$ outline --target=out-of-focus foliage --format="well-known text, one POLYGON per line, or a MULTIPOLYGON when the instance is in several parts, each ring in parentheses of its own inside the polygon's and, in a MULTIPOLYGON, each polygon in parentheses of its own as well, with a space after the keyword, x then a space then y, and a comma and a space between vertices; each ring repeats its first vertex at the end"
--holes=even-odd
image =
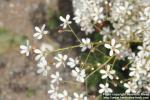
POLYGON ((25 41, 26 37, 25 36, 17 35, 10 34, 12 33, 10 32, 4 28, 0 28, 0 54, 4 53, 8 51, 12 51, 13 48, 16 47, 21 43, 25 41))

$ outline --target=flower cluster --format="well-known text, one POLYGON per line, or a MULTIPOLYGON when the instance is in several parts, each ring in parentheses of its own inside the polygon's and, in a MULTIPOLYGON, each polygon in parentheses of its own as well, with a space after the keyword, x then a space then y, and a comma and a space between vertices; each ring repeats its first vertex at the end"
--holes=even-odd
POLYGON ((84 31, 86 31, 86 34, 92 33, 94 30, 94 26, 92 25, 98 23, 102 23, 102 21, 103 21, 105 17, 103 12, 104 10, 104 8, 102 6, 103 2, 102 4, 102 0, 73 0, 73 4, 75 17, 74 18, 75 22, 81 26, 81 30, 84 31))
MULTIPOLYGON (((20 47, 21 51, 19 52, 22 54, 26 54, 24 55, 29 56, 30 52, 34 51, 33 52, 35 55, 35 60, 37 63, 37 73, 39 74, 43 74, 41 75, 46 76, 50 75, 51 79, 50 84, 50 88, 48 92, 48 95, 49 93, 51 99, 54 100, 58 99, 63 100, 76 100, 80 99, 87 100, 87 98, 84 94, 84 93, 79 95, 79 94, 75 92, 73 95, 75 96, 69 96, 68 91, 64 89, 64 91, 60 92, 62 90, 59 90, 59 84, 60 86, 61 82, 65 82, 61 76, 60 71, 59 73, 59 69, 60 67, 67 68, 65 67, 70 67, 72 71, 71 70, 71 75, 74 77, 77 82, 82 83, 84 82, 84 78, 86 77, 85 69, 79 68, 78 66, 79 62, 78 58, 76 58, 68 57, 68 55, 64 55, 60 53, 57 54, 53 59, 54 62, 51 65, 48 60, 49 52, 55 52, 51 46, 47 44, 44 44, 40 47, 42 48, 36 48, 32 46, 29 43, 29 41, 27 41, 26 45, 21 45, 20 47), (58 71, 57 72, 53 74, 49 74, 49 70, 54 66, 58 71)), ((36 26, 35 29, 37 32, 33 34, 33 37, 35 37, 38 39, 42 39, 43 35, 48 33, 49 32, 44 30, 46 26, 44 24, 40 30, 40 28, 36 26)), ((65 20, 63 17, 60 17, 60 20, 63 21, 63 24, 60 25, 64 27, 62 28, 66 28, 70 23, 71 25, 71 21, 69 21, 70 15, 67 15, 65 20)), ((82 50, 84 47, 84 51, 87 48, 91 49, 90 48, 90 44, 86 44, 89 43, 90 43, 90 39, 88 39, 88 42, 85 41, 87 40, 82 39, 83 41, 82 50)))
MULTIPOLYGON (((34 54, 37 65, 37 73, 41 74, 44 76, 51 76, 50 87, 48 93, 50 96, 50 100, 87 100, 90 93, 90 81, 94 82, 96 79, 96 88, 97 84, 99 85, 98 89, 91 90, 95 92, 94 96, 97 96, 97 94, 105 93, 109 93, 116 92, 117 89, 121 87, 123 92, 128 93, 133 93, 150 92, 150 26, 150 2, 146 2, 143 0, 85 0, 72 0, 73 4, 74 12, 74 16, 73 20, 81 27, 81 31, 85 31, 87 37, 83 38, 78 37, 74 31, 71 26, 72 22, 68 13, 65 18, 61 16, 59 18, 62 23, 61 25, 63 32, 67 31, 74 35, 78 41, 78 45, 69 46, 64 48, 56 49, 47 44, 40 48, 34 47, 27 41, 26 45, 21 45, 20 48, 21 49, 20 53, 28 56, 34 54), (63 87, 63 89, 60 86, 64 83, 79 84, 87 88, 79 92, 75 91, 72 94, 70 91, 63 87), (60 70, 63 69, 69 69, 69 73, 73 80, 66 80, 63 76, 64 72, 63 74, 60 70), (79 54, 75 56, 71 56, 64 51, 71 50, 75 48, 77 48, 82 52, 78 52, 79 54), (90 32, 93 36, 97 35, 101 37, 98 40, 88 37, 90 32), (56 72, 50 72, 49 70, 53 68, 56 72), (55 54, 55 56, 51 58, 51 54, 55 54), (122 62, 126 62, 126 65, 122 64, 122 62)), ((46 29, 46 24, 41 27, 43 28, 35 27, 36 32, 32 36, 39 40, 42 39, 44 34, 45 35, 49 33, 46 29)))
MULTIPOLYGON (((73 0, 75 20, 77 24, 81 25, 81 31, 83 28, 86 33, 93 33, 94 29, 94 25, 96 26, 99 22, 104 23, 104 25, 98 28, 100 29, 100 33, 103 37, 103 41, 107 42, 107 41, 111 40, 110 44, 106 43, 105 46, 106 48, 110 49, 109 55, 112 56, 116 55, 119 59, 125 59, 127 56, 129 61, 130 60, 131 67, 124 68, 124 67, 121 69, 125 70, 129 69, 129 76, 133 79, 129 82, 124 84, 125 88, 129 89, 125 92, 140 92, 143 90, 149 92, 150 88, 149 76, 150 74, 150 58, 149 60, 150 52, 150 1, 146 2, 145 0, 112 0, 114 1, 106 0, 73 0), (143 45, 139 45, 136 49, 139 51, 138 52, 134 52, 134 51, 131 47, 132 43, 140 43, 143 45), (99 8, 99 16, 99 20, 95 20, 95 17, 92 17, 93 13, 96 14, 95 10, 92 9, 96 9, 99 8), (116 40, 120 43, 116 44, 115 45, 116 40), (106 21, 110 23, 109 24, 105 23, 106 21)), ((108 75, 109 79, 111 74, 107 74, 101 78, 106 78, 108 75)), ((100 73, 104 73, 103 69, 100 73)))

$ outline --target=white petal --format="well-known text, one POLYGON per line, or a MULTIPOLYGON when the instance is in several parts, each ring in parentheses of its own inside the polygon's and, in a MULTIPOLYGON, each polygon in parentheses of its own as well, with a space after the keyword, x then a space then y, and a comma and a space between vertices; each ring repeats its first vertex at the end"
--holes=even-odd
POLYGON ((58 18, 63 22, 67 21, 61 16, 58 18))
POLYGON ((107 72, 104 70, 100 70, 100 73, 105 74, 107 72))
POLYGON ((43 32, 46 26, 44 23, 41 29, 43 32))
POLYGON ((48 34, 48 31, 44 31, 43 34, 48 34))
POLYGON ((41 32, 40 28, 36 26, 35 29, 37 32, 41 33, 41 32))
POLYGON ((66 61, 68 57, 67 55, 64 55, 63 60, 66 61))
POLYGON ((37 55, 35 58, 36 61, 40 59, 41 57, 41 55, 37 55))
POLYGON ((86 41, 84 38, 83 39, 82 37, 82 41, 85 45, 86 41))
POLYGON ((37 49, 35 49, 34 52, 35 53, 39 54, 42 53, 41 50, 37 49))
POLYGON ((68 67, 69 66, 72 66, 73 62, 67 62, 68 67))
POLYGON ((72 74, 75 78, 78 74, 75 70, 72 70, 72 74))
POLYGON ((108 87, 108 92, 111 93, 113 92, 113 90, 109 88, 108 87))
POLYGON ((112 56, 113 56, 113 50, 110 50, 109 55, 112 56))
POLYGON ((47 74, 47 70, 44 70, 43 75, 43 76, 47 76, 48 72, 47 74))
POLYGON ((124 87, 129 88, 129 85, 126 83, 124 83, 124 87))
POLYGON ((112 39, 111 41, 111 45, 114 46, 115 44, 115 39, 112 39))
POLYGON ((70 15, 68 13, 66 16, 66 20, 69 21, 70 17, 70 15))
POLYGON ((88 47, 90 49, 93 47, 89 44, 88 47))
POLYGON ((69 21, 68 20, 68 24, 71 24, 73 22, 69 21))
POLYGON ((106 74, 104 75, 100 78, 105 79, 109 76, 106 74))
POLYGON ((59 76, 59 72, 56 72, 56 76, 59 76))
POLYGON ((63 24, 63 28, 64 30, 67 26, 67 24, 63 24))
POLYGON ((82 47, 81 51, 84 52, 87 48, 88 47, 82 47))
POLYGON ((57 78, 56 75, 52 74, 51 77, 52 78, 57 78))
POLYGON ((76 72, 80 72, 80 69, 77 67, 75 68, 76 72))
POLYGON ((20 53, 22 54, 26 53, 26 50, 21 50, 20 53))
POLYGON ((39 74, 43 72, 45 70, 41 68, 37 70, 38 75, 39 74))
POLYGON ((69 58, 69 61, 74 62, 74 59, 73 58, 69 58))
POLYGON ((129 76, 134 76, 135 74, 135 72, 133 71, 129 73, 129 76))
POLYGON ((55 60, 60 61, 61 61, 61 59, 57 57, 54 57, 55 60))
POLYGON ((115 70, 111 70, 110 72, 111 74, 115 74, 115 70))
POLYGON ((144 48, 142 46, 138 46, 138 49, 141 50, 144 48))
POLYGON ((34 32, 33 37, 38 37, 41 33, 35 33, 34 32))
POLYGON ((98 85, 102 88, 104 88, 106 87, 102 84, 100 84, 98 85))
POLYGON ((40 38, 41 40, 43 36, 41 34, 36 38, 40 40, 40 38))
POLYGON ((112 74, 111 76, 110 74, 109 77, 112 81, 113 77, 112 74))
POLYGON ((119 54, 121 52, 117 49, 114 50, 116 54, 119 54))
POLYGON ((62 59, 63 58, 62 54, 58 54, 58 57, 62 59))
POLYGON ((100 89, 99 92, 99 93, 103 93, 104 91, 104 89, 100 89))
POLYGON ((28 48, 24 45, 22 45, 21 44, 20 49, 26 49, 28 48))
POLYGON ((43 76, 47 76, 48 73, 47 70, 44 70, 43 72, 43 76))
POLYGON ((109 87, 109 84, 107 83, 104 85, 107 87, 109 87))
POLYGON ((121 47, 121 44, 118 44, 114 47, 117 48, 121 47))
POLYGON ((56 65, 56 68, 59 68, 61 66, 62 62, 58 62, 56 65))
POLYGON ((29 52, 27 50, 26 55, 27 56, 29 56, 29 52))
POLYGON ((77 98, 80 96, 76 93, 74 93, 74 96, 77 98))
POLYGON ((128 89, 124 92, 129 93, 130 93, 130 89, 128 89))
POLYGON ((90 43, 90 38, 86 38, 86 43, 90 43))
POLYGON ((108 44, 105 44, 104 46, 109 49, 112 47, 108 44))

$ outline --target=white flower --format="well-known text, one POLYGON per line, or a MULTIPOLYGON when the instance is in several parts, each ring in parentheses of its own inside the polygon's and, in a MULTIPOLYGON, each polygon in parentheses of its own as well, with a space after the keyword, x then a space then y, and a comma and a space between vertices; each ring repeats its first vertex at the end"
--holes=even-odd
POLYGON ((106 85, 102 84, 99 85, 101 89, 100 88, 99 93, 105 93, 103 92, 108 93, 112 93, 113 91, 110 87, 109 89, 109 84, 108 83, 104 84, 106 85))
POLYGON ((128 83, 124 83, 124 87, 126 87, 128 89, 124 92, 128 93, 132 93, 130 92, 135 93, 136 93, 136 88, 137 88, 136 84, 129 82, 128 83))
POLYGON ((35 27, 36 33, 34 33, 33 37, 34 37, 40 40, 40 38, 41 40, 44 34, 48 34, 48 32, 49 31, 45 30, 46 25, 44 24, 41 28, 41 29, 38 27, 37 26, 35 27))
POLYGON ((75 11, 75 15, 78 15, 73 18, 73 19, 78 25, 81 21, 81 11, 79 9, 75 11))
POLYGON ((81 47, 82 47, 81 51, 83 52, 87 49, 91 49, 92 46, 90 42, 91 42, 90 38, 82 38, 82 43, 81 47))
POLYGON ((100 70, 100 73, 103 74, 102 77, 102 79, 106 79, 108 77, 111 79, 113 79, 113 76, 111 75, 115 74, 115 70, 111 70, 110 67, 110 65, 107 65, 106 68, 106 70, 100 70))
POLYGON ((103 36, 103 41, 107 41, 108 38, 111 38, 111 33, 110 35, 111 32, 110 27, 106 26, 108 27, 103 27, 101 31, 100 30, 100 34, 104 35, 103 36))
POLYGON ((42 73, 44 75, 42 76, 47 76, 49 70, 51 69, 49 65, 48 67, 47 61, 44 59, 40 61, 37 65, 38 69, 37 72, 38 74, 42 73))
POLYGON ((45 51, 41 51, 40 49, 35 49, 34 52, 35 53, 37 54, 35 58, 36 61, 40 60, 44 60, 46 55, 45 51))
POLYGON ((59 84, 59 81, 62 81, 62 77, 61 79, 59 72, 56 72, 56 74, 52 74, 51 77, 52 78, 51 83, 55 83, 59 84))
POLYGON ((68 56, 67 55, 57 54, 59 55, 53 58, 58 61, 56 64, 56 68, 59 68, 63 63, 64 68, 65 66, 64 62, 67 60, 68 56))
POLYGON ((71 100, 73 99, 69 96, 67 91, 65 90, 64 89, 63 93, 58 94, 58 96, 60 99, 61 100, 71 100))
POLYGON ((114 51, 117 55, 118 54, 121 52, 117 49, 121 47, 121 44, 115 44, 115 39, 112 39, 111 41, 111 45, 109 44, 105 44, 104 46, 109 49, 110 49, 110 51, 109 55, 112 56, 113 56, 114 51))
POLYGON ((73 22, 69 21, 70 17, 69 13, 68 15, 67 13, 66 18, 64 18, 61 16, 58 18, 64 23, 59 26, 63 26, 63 28, 64 30, 67 26, 68 25, 72 23, 73 22))
POLYGON ((76 23, 80 26, 82 31, 85 31, 86 34, 90 34, 94 32, 95 31, 93 23, 95 24, 98 23, 103 22, 101 21, 105 18, 104 13, 105 10, 103 10, 103 6, 102 5, 104 0, 72 0, 74 11, 74 17, 75 15, 74 19, 76 23))
POLYGON ((73 71, 72 69, 72 74, 75 78, 76 76, 76 81, 80 82, 84 82, 84 77, 86 76, 85 71, 85 69, 80 70, 77 66, 73 71))
POLYGON ((129 60, 134 60, 136 56, 135 53, 131 53, 128 57, 129 60))
POLYGON ((74 93, 74 97, 76 97, 72 100, 87 100, 87 98, 88 97, 84 96, 84 94, 82 94, 74 93))
POLYGON ((74 68, 78 63, 79 65, 79 60, 76 58, 77 59, 69 58, 69 62, 67 62, 67 65, 71 67, 69 68, 74 68))
POLYGON ((143 68, 138 65, 135 67, 131 67, 128 69, 132 72, 129 73, 129 76, 136 76, 136 78, 139 78, 140 74, 146 74, 146 72, 143 68))
POLYGON ((104 18, 104 16, 102 12, 103 12, 104 8, 102 7, 99 8, 95 7, 94 7, 93 11, 94 9, 94 14, 93 12, 92 16, 95 22, 101 23, 104 18))
POLYGON ((138 48, 140 51, 139 50, 138 55, 140 55, 144 57, 144 56, 148 56, 146 57, 150 56, 150 52, 145 52, 148 51, 148 48, 150 51, 149 46, 145 45, 142 46, 138 46, 138 48))
POLYGON ((58 98, 58 92, 57 94, 58 87, 56 87, 52 84, 49 86, 52 88, 48 90, 48 94, 50 94, 50 98, 54 100, 57 100, 58 98))
POLYGON ((22 54, 26 54, 24 55, 29 56, 29 52, 31 48, 31 47, 28 40, 26 41, 26 45, 20 45, 20 50, 21 48, 20 53, 22 54))

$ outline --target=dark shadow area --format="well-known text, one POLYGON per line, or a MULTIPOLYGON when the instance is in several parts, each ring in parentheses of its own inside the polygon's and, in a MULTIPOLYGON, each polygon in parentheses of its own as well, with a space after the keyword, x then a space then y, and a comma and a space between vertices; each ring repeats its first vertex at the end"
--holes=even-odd
POLYGON ((61 14, 65 14, 63 15, 70 14, 72 17, 73 15, 73 9, 72 4, 72 0, 58 0, 58 8, 61 14))
POLYGON ((39 3, 38 7, 36 9, 32 9, 34 10, 30 12, 30 19, 34 27, 35 26, 39 26, 44 24, 47 23, 48 19, 48 10, 47 12, 48 9, 45 3, 39 3))

